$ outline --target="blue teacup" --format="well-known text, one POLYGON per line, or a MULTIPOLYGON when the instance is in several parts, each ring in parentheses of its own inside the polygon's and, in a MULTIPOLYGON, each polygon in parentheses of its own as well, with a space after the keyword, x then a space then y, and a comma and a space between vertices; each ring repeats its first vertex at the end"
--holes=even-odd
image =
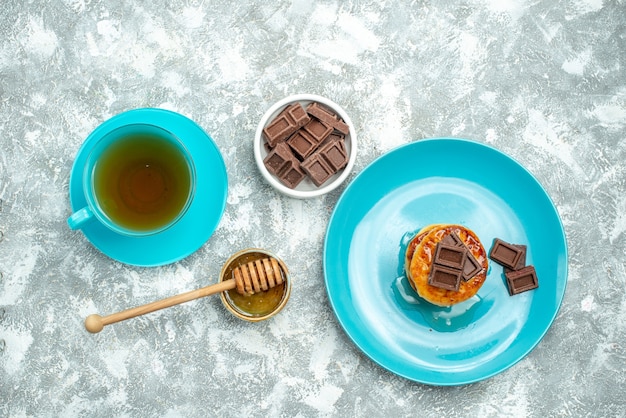
POLYGON ((89 222, 97 221, 117 233, 129 236, 146 236, 161 232, 171 227, 183 217, 191 204, 195 192, 196 176, 192 157, 182 142, 172 133, 158 126, 138 123, 121 126, 105 134, 95 145, 87 158, 83 173, 83 189, 87 203, 85 207, 73 213, 67 220, 71 229, 80 229, 89 222))

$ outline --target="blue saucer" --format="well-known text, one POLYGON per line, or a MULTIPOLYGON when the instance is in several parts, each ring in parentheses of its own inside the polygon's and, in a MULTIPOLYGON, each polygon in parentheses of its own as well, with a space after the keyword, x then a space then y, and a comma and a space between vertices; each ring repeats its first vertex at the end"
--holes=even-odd
POLYGON ((228 184, 225 164, 221 154, 213 140, 194 122, 180 114, 160 109, 146 108, 128 111, 117 115, 98 126, 87 138, 78 152, 71 171, 69 189, 72 212, 78 210, 87 205, 82 186, 83 168, 90 151, 100 137, 111 130, 128 123, 149 123, 157 125, 170 131, 180 138, 194 158, 197 180, 194 199, 187 213, 176 225, 161 233, 146 237, 132 237, 116 234, 98 222, 93 220, 81 230, 92 244, 104 254, 120 262, 132 265, 147 267, 169 264, 184 258, 199 249, 210 237, 217 227, 225 208, 228 184))

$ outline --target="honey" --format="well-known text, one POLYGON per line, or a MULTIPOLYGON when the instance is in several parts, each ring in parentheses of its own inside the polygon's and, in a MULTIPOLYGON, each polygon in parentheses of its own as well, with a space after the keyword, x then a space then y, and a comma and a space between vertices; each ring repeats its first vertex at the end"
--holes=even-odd
MULTIPOLYGON (((234 289, 225 292, 225 298, 228 304, 241 314, 247 317, 263 317, 271 314, 278 309, 283 301, 288 295, 286 294, 287 278, 282 266, 279 273, 283 278, 283 283, 267 290, 255 293, 251 295, 241 295, 234 289)), ((224 268, 222 280, 227 280, 233 278, 233 270, 240 266, 250 262, 267 258, 268 254, 261 252, 245 252, 235 258, 224 268)))

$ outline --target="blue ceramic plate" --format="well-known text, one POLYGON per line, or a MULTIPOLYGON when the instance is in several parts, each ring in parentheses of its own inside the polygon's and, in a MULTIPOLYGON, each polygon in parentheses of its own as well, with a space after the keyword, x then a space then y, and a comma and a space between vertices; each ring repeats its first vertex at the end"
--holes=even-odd
POLYGON ((547 194, 530 173, 509 157, 490 147, 469 141, 456 139, 430 139, 407 144, 378 158, 355 178, 339 199, 328 226, 324 252, 325 282, 330 302, 341 325, 355 344, 376 363, 396 374, 418 382, 434 385, 461 385, 485 379, 505 370, 526 356, 544 336, 556 316, 564 294, 567 278, 567 251, 565 235, 556 210, 547 194), (459 223, 475 231, 488 252, 495 237, 528 246, 527 263, 536 266, 540 288, 509 297, 501 266, 491 262, 486 281, 475 297, 447 309, 429 304, 414 293, 403 274, 403 257, 409 238, 421 228, 432 223, 459 223))
POLYGON ((160 126, 174 133, 185 145, 194 158, 197 179, 194 199, 187 213, 176 225, 161 233, 146 237, 130 237, 116 234, 95 220, 81 229, 88 240, 103 253, 116 260, 128 264, 147 267, 168 264, 179 260, 193 253, 209 239, 218 225, 225 208, 227 193, 227 174, 223 159, 215 143, 196 123, 181 115, 167 110, 146 108, 128 111, 117 115, 101 124, 90 134, 81 147, 74 162, 70 178, 70 199, 72 210, 76 211, 85 206, 86 202, 82 187, 83 168, 88 155, 95 142, 105 133, 122 125, 132 123, 149 123, 160 126))

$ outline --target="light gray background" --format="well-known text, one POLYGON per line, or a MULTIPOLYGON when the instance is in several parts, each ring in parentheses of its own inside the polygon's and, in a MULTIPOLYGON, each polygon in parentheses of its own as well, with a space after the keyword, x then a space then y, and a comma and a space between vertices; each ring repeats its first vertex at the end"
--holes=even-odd
POLYGON ((626 362, 626 162, 626 3, 622 0, 320 1, 104 1, 92 0, 24 1, 4 0, 0 10, 0 416, 535 416, 626 416, 626 362), (569 281, 563 305, 548 335, 528 357, 504 373, 475 385, 451 388, 426 387, 398 377, 376 366, 351 343, 337 324, 326 297, 321 260, 326 225, 342 189, 308 202, 279 196, 261 178, 253 162, 252 141, 258 118, 276 101, 292 93, 317 93, 341 104, 353 119, 361 142, 353 176, 381 154, 397 146, 426 137, 459 136, 497 147, 525 165, 544 185, 562 217, 569 243, 569 281), (114 262, 92 247, 82 234, 67 229, 69 173, 79 145, 98 124, 117 113, 142 106, 175 110, 198 122, 216 141, 228 166, 229 196, 225 214, 215 234, 198 252, 177 263, 159 268, 136 268, 114 262), (83 317, 94 312, 108 313, 210 284, 229 254, 250 246, 266 247, 280 254, 293 272, 294 288, 290 302, 277 318, 258 324, 244 323, 229 315, 214 297, 112 326, 96 336, 83 331, 83 317))

